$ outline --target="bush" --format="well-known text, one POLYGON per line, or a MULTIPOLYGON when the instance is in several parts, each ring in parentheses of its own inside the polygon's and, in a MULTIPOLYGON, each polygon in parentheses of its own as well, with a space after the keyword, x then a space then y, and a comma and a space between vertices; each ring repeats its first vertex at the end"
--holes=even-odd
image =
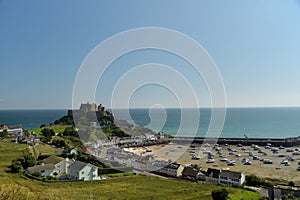
POLYGON ((34 166, 36 164, 36 160, 35 159, 32 155, 33 154, 27 153, 24 157, 22 164, 23 168, 26 169, 26 168, 34 166))
POLYGON ((3 138, 7 137, 8 133, 7 134, 7 130, 2 130, 4 131, 0 132, 0 137, 3 138))
POLYGON ((263 180, 264 179, 261 179, 258 177, 254 175, 248 175, 250 176, 246 176, 246 185, 248 186, 263 187, 271 187, 274 185, 271 182, 263 180))
POLYGON ((30 175, 37 177, 41 177, 41 173, 39 172, 35 172, 30 175))
POLYGON ((9 168, 11 173, 23 173, 24 171, 24 169, 20 160, 13 160, 12 163, 8 168, 9 168))
POLYGON ((51 144, 56 146, 59 147, 63 147, 67 146, 65 141, 62 139, 55 139, 53 140, 52 140, 51 144))
POLYGON ((56 135, 54 134, 56 133, 52 130, 54 129, 43 128, 41 131, 41 132, 44 137, 43 141, 45 142, 49 142, 51 140, 52 136, 56 135))
POLYGON ((228 195, 229 195, 228 191, 226 189, 222 188, 222 189, 213 190, 211 194, 212 195, 212 199, 215 200, 224 200, 228 199, 228 195))
POLYGON ((76 130, 74 126, 70 127, 68 127, 64 130, 63 135, 64 136, 80 137, 79 136, 78 131, 76 130))
POLYGON ((33 154, 27 153, 24 157, 17 160, 13 160, 11 165, 8 167, 10 172, 13 173, 23 173, 25 168, 26 170, 27 168, 35 165, 36 163, 35 158, 31 155, 33 154))

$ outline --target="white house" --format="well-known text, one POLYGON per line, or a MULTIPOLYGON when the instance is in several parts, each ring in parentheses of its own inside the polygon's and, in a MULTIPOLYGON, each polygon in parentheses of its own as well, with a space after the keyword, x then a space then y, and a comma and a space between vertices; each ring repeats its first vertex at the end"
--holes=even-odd
POLYGON ((43 177, 48 176, 60 176, 68 173, 68 167, 73 161, 67 158, 63 158, 55 156, 51 156, 45 159, 44 158, 42 165, 36 165, 27 169, 27 172, 31 174, 37 172, 39 172, 43 177))
POLYGON ((76 180, 100 180, 100 178, 98 175, 98 167, 94 165, 87 163, 79 161, 74 161, 68 168, 68 178, 76 180))
POLYGON ((245 180, 245 176, 244 173, 240 172, 236 172, 225 170, 221 170, 220 174, 219 181, 221 184, 231 184, 229 185, 236 184, 241 185, 243 184, 245 180))
POLYGON ((237 172, 226 170, 213 169, 209 168, 207 171, 206 178, 206 182, 212 183, 215 184, 230 184, 228 185, 236 184, 240 185, 244 183, 245 179, 245 177, 244 173, 240 172, 237 172))
POLYGON ((172 176, 179 177, 183 176, 182 175, 182 171, 184 170, 184 166, 180 164, 176 163, 171 163, 167 165, 161 168, 160 168, 158 172, 172 176))

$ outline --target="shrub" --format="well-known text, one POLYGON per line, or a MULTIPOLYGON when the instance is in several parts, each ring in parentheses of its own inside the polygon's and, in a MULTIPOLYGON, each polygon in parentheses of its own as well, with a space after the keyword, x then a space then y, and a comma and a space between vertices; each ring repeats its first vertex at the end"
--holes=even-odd
POLYGON ((228 199, 228 195, 229 195, 228 191, 226 189, 222 188, 222 189, 213 190, 211 194, 212 195, 212 199, 215 200, 224 200, 228 199))
POLYGON ((250 186, 263 187, 271 187, 274 185, 271 182, 263 180, 264 179, 261 179, 258 177, 254 175, 248 175, 250 176, 246 176, 246 185, 250 186))
POLYGON ((11 173, 23 173, 24 171, 24 169, 20 160, 13 160, 12 163, 8 168, 9 168, 11 173))
POLYGON ((37 177, 41 177, 41 173, 39 172, 35 172, 30 175, 37 177))

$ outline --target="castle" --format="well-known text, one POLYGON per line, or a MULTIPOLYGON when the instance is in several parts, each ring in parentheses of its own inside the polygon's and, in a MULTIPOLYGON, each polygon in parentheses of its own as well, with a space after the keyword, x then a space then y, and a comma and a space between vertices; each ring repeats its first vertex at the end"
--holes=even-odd
POLYGON ((113 122, 114 118, 113 114, 110 113, 106 111, 105 107, 100 104, 98 105, 94 103, 92 103, 86 102, 88 103, 82 103, 79 109, 77 110, 68 110, 68 116, 71 117, 78 119, 83 116, 85 116, 92 121, 93 118, 94 120, 96 116, 97 118, 97 120, 100 121, 100 119, 105 118, 113 122))

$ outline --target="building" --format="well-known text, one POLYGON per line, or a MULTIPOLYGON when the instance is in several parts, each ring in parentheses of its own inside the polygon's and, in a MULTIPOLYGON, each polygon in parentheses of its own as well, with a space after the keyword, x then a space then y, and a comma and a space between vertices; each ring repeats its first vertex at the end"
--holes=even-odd
POLYGON ((205 177, 206 182, 212 183, 215 184, 230 184, 228 185, 236 184, 241 185, 243 184, 245 180, 245 176, 244 173, 241 172, 237 172, 226 170, 213 169, 209 168, 207 171, 206 178, 205 177))
POLYGON ((100 118, 105 118, 109 120, 109 121, 113 121, 114 119, 114 115, 106 111, 105 107, 100 104, 98 105, 94 103, 92 103, 86 102, 88 103, 83 103, 81 104, 79 109, 77 110, 68 110, 68 115, 69 117, 73 117, 75 119, 79 119, 83 116, 86 116, 89 121, 92 122, 99 121, 100 118))
POLYGON ((58 175, 55 173, 57 173, 54 165, 52 164, 46 164, 44 165, 36 165, 32 167, 28 167, 27 172, 27 173, 31 174, 36 173, 40 173, 42 177, 50 176, 54 176, 58 175))
POLYGON ((176 163, 171 163, 159 169, 158 172, 164 174, 171 176, 177 177, 181 177, 182 175, 182 173, 184 169, 183 165, 176 163))
POLYGON ((98 167, 94 165, 87 163, 79 161, 74 161, 68 168, 68 177, 69 179, 78 180, 85 180, 83 181, 90 180, 100 180, 100 178, 98 175, 98 167))
POLYGON ((203 174, 191 166, 186 166, 182 172, 182 178, 194 180, 205 180, 205 178, 204 174, 203 174))
POLYGON ((43 160, 41 165, 36 165, 32 167, 28 167, 27 172, 31 174, 36 172, 40 173, 42 177, 49 176, 60 176, 68 173, 68 166, 72 164, 73 162, 73 161, 67 158, 63 158, 55 156, 51 156, 43 160))
POLYGON ((218 184, 219 183, 220 171, 221 170, 216 169, 208 168, 205 179, 206 182, 214 184, 218 184))
POLYGON ((51 156, 43 160, 44 165, 51 164, 53 164, 55 168, 56 173, 59 175, 67 174, 68 172, 68 167, 74 162, 68 158, 64 158, 66 159, 59 157, 55 156, 51 156))

